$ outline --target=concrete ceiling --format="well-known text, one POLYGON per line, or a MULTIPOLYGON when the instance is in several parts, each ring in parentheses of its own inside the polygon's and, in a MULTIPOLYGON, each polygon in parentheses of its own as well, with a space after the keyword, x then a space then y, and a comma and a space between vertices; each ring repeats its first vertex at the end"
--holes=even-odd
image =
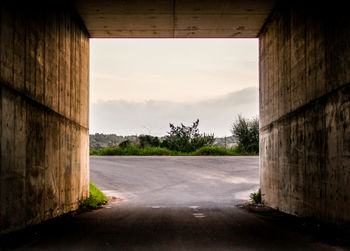
POLYGON ((92 38, 251 38, 256 37, 262 26, 275 4, 275 0, 196 0, 113 0, 76 0, 75 5, 92 38))

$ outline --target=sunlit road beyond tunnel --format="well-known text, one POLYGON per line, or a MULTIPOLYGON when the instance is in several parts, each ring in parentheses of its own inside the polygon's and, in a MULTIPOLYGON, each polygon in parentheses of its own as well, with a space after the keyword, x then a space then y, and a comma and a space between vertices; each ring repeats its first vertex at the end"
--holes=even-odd
POLYGON ((119 206, 165 207, 222 207, 233 206, 246 201, 250 193, 257 190, 259 186, 259 157, 253 157, 167 157, 163 156, 145 157, 126 156, 118 157, 101 157, 90 157, 90 180, 103 190, 107 196, 113 196, 119 198, 124 201, 115 203, 119 206))

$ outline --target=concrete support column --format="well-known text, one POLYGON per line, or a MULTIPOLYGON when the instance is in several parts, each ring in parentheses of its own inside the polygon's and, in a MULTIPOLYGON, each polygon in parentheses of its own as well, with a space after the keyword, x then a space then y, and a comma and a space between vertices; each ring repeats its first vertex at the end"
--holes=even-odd
POLYGON ((69 7, 61 6, 50 7, 36 6, 34 2, 27 6, 14 6, 1 2, 0 7, 0 153, 0 234, 9 231, 40 222, 77 208, 78 201, 88 196, 88 183, 89 179, 88 160, 89 56, 89 42, 88 35, 78 16, 69 7))
POLYGON ((311 216, 328 222, 341 223, 350 221, 350 76, 350 20, 346 12, 347 8, 334 4, 322 7, 320 3, 310 6, 291 4, 281 1, 274 11, 260 34, 260 109, 261 124, 260 128, 261 176, 261 186, 264 199, 267 204, 288 213, 303 216, 311 216))

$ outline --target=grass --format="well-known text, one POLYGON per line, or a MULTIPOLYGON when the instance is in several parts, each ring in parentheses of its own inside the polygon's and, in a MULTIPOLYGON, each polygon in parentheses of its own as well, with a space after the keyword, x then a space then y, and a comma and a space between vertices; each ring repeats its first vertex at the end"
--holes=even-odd
POLYGON ((109 156, 113 155, 126 156, 150 156, 154 155, 159 156, 165 155, 163 156, 243 156, 258 155, 253 153, 240 152, 235 149, 237 148, 227 149, 216 146, 206 146, 199 149, 193 152, 188 153, 175 151, 170 150, 166 148, 156 147, 151 147, 141 148, 137 146, 130 145, 124 148, 120 147, 116 147, 104 148, 100 150, 91 150, 89 155, 102 156, 109 156))
POLYGON ((242 156, 252 155, 251 153, 239 152, 235 150, 235 148, 230 149, 226 149, 221 147, 215 146, 205 146, 201 148, 192 153, 192 155, 197 156, 197 155, 202 156, 200 155, 215 156, 242 156))
POLYGON ((260 205, 264 205, 264 201, 262 199, 261 193, 261 189, 259 188, 260 189, 256 192, 251 193, 250 196, 251 201, 256 204, 260 205))
POLYGON ((96 209, 104 205, 108 202, 108 198, 91 182, 90 181, 89 188, 90 192, 89 193, 89 197, 80 203, 80 207, 84 209, 96 209))

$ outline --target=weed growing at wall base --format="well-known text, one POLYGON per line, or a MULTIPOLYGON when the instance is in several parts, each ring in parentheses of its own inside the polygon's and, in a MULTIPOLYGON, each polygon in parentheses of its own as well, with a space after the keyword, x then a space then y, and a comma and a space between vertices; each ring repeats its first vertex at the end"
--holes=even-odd
POLYGON ((254 192, 250 194, 250 198, 252 202, 259 205, 263 205, 264 204, 264 200, 263 202, 261 194, 261 189, 259 188, 260 189, 256 192, 254 192))
POLYGON ((85 209, 96 209, 104 205, 108 202, 108 198, 91 182, 90 181, 89 190, 90 188, 89 197, 80 203, 80 208, 85 209))

